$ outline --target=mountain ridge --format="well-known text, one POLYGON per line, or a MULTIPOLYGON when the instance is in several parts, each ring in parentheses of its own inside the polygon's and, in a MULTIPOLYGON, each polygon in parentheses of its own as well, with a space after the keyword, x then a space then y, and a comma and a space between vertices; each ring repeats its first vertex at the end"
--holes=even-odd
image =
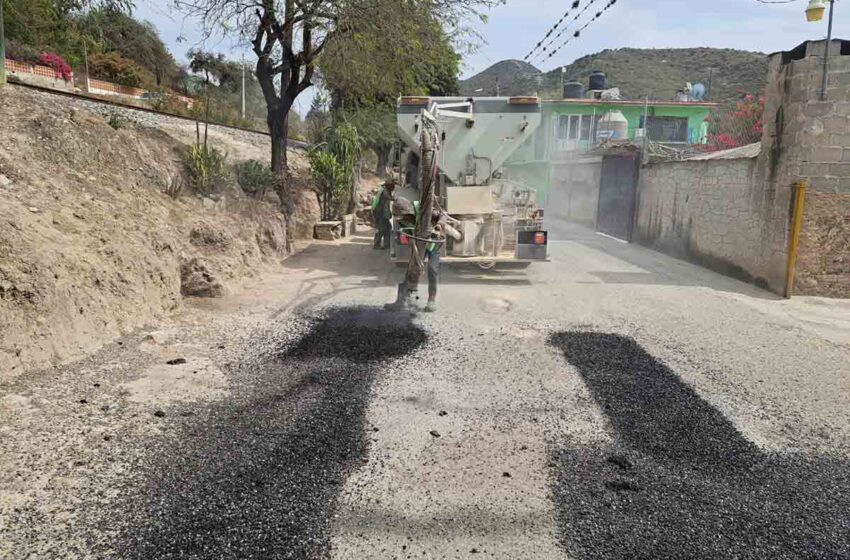
MULTIPOLYGON (((623 99, 673 100, 677 91, 683 88, 686 82, 696 83, 701 82, 709 88, 708 100, 722 103, 731 102, 748 93, 760 93, 764 88, 767 72, 767 54, 734 49, 699 47, 668 49, 641 49, 631 48, 609 49, 581 57, 565 66, 564 79, 581 81, 587 88, 587 78, 592 71, 598 70, 607 73, 609 87, 619 87, 623 99)), ((468 79, 459 81, 461 95, 496 95, 497 91, 502 95, 527 95, 536 93, 545 98, 560 98, 561 68, 545 72, 526 62, 508 59, 498 62, 468 79)))

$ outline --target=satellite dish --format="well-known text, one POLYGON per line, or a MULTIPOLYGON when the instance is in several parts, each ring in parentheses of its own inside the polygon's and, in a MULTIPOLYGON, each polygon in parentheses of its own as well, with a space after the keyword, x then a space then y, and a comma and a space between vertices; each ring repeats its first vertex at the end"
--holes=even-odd
POLYGON ((692 98, 699 101, 704 99, 706 95, 706 87, 702 83, 698 83, 693 85, 691 92, 692 98))

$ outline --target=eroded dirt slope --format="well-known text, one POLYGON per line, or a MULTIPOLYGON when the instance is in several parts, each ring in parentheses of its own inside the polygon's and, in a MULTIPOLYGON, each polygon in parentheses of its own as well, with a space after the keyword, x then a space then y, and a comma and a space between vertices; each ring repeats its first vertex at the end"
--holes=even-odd
MULTIPOLYGON (((216 200, 199 198, 187 192, 176 200, 162 192, 167 181, 181 172, 179 148, 192 137, 185 130, 190 123, 167 123, 121 116, 119 128, 110 125, 110 115, 89 103, 11 86, 0 90, 0 334, 0 383, 30 368, 47 366, 86 353, 111 338, 155 321, 181 307, 181 265, 196 271, 203 281, 207 275, 225 291, 238 289, 240 279, 256 274, 262 267, 277 264, 293 249, 287 246, 284 219, 273 202, 259 202, 245 198, 233 183, 216 200)), ((265 137, 217 129, 211 131, 211 142, 229 154, 231 160, 266 157, 265 137)), ((314 193, 304 188, 297 196, 299 204, 298 235, 308 233, 317 211, 314 193)), ((291 153, 296 173, 304 174, 303 156, 291 153)))

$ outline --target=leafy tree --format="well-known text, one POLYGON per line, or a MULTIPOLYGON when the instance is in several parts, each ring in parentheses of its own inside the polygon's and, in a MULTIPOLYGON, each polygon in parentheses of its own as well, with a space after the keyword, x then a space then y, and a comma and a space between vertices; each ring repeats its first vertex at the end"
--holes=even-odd
POLYGON ((388 0, 174 0, 176 5, 200 20, 205 31, 210 35, 234 25, 250 43, 257 58, 256 74, 266 100, 267 122, 271 137, 271 168, 281 176, 279 195, 284 207, 290 234, 294 229, 292 221, 292 199, 289 188, 286 147, 290 111, 297 96, 313 84, 319 58, 327 47, 339 39, 351 36, 369 26, 383 29, 386 37, 393 37, 395 28, 404 27, 410 18, 419 14, 419 6, 429 9, 435 20, 456 30, 467 15, 478 13, 478 9, 498 4, 504 0, 388 0))
POLYGON ((324 89, 318 89, 314 97, 311 102, 311 107, 306 116, 304 124, 305 134, 308 141, 315 144, 322 141, 322 136, 330 124, 331 120, 329 108, 329 99, 324 89))
POLYGON ((365 147, 375 152, 377 161, 375 172, 380 178, 385 176, 390 150, 397 137, 395 120, 395 102, 398 95, 455 95, 459 89, 457 79, 459 58, 449 38, 427 6, 419 5, 419 15, 408 18, 403 24, 387 30, 368 25, 330 45, 322 59, 320 65, 326 85, 331 90, 335 112, 346 121, 354 124, 360 132, 365 147))
POLYGON ((189 69, 196 74, 203 74, 204 78, 205 84, 219 83, 222 69, 226 63, 224 54, 217 54, 199 49, 190 49, 187 54, 189 61, 189 69))
POLYGON ((10 39, 6 41, 6 58, 25 63, 34 64, 38 63, 41 52, 37 49, 19 41, 10 39))
POLYGON ((75 18, 92 10, 109 9, 129 13, 132 7, 131 0, 1 0, 4 8, 5 30, 6 38, 26 44, 43 51, 55 52, 74 66, 82 63, 83 45, 85 37, 77 27, 75 18))
POLYGON ((246 127, 261 128, 265 126, 265 104, 263 94, 253 69, 245 68, 245 88, 246 110, 245 119, 241 116, 243 62, 229 60, 223 55, 192 48, 187 54, 190 61, 188 69, 193 73, 203 75, 201 87, 195 87, 196 92, 212 98, 214 107, 212 119, 246 127))
POLYGON ((120 56, 116 51, 104 54, 94 54, 89 57, 89 72, 92 77, 131 87, 147 87, 152 86, 155 80, 153 75, 146 69, 133 60, 120 56))
POLYGON ((177 72, 177 64, 160 38, 156 28, 149 22, 142 22, 121 11, 113 9, 97 9, 80 18, 79 27, 81 31, 96 41, 98 49, 104 52, 115 52, 123 57, 134 61, 149 71, 155 78, 156 85, 171 85, 177 72))

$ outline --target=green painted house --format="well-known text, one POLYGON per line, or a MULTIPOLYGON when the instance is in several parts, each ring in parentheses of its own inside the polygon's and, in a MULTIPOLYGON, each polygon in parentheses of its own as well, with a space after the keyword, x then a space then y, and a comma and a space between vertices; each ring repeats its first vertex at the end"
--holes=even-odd
MULTIPOLYGON (((508 177, 524 182, 537 190, 539 203, 546 205, 550 188, 570 188, 570 178, 564 176, 566 162, 576 164, 589 157, 586 152, 604 140, 627 140, 640 139, 646 134, 650 140, 670 145, 702 143, 706 142, 707 126, 705 119, 717 105, 713 103, 690 101, 637 101, 580 98, 547 100, 541 102, 542 118, 541 125, 533 136, 511 156, 504 166, 508 177)), ((590 158, 598 164, 599 158, 590 158)))

